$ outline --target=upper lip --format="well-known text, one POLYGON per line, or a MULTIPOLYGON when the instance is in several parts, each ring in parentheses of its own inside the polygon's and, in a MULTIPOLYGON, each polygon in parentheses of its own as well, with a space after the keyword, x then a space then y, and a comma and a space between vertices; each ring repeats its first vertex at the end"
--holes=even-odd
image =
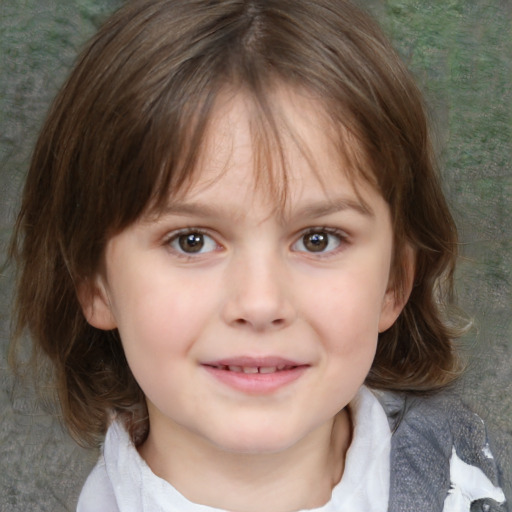
POLYGON ((206 366, 218 367, 225 366, 231 366, 251 368, 261 367, 265 368, 278 367, 290 367, 305 366, 308 364, 279 356, 265 356, 261 357, 243 356, 238 356, 236 357, 232 357, 203 362, 202 364, 206 366))

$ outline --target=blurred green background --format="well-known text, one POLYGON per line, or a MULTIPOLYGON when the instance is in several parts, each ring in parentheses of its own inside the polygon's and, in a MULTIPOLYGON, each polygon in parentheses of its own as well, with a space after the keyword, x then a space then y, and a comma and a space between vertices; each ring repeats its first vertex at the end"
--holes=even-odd
MULTIPOLYGON (((512 87, 512 3, 508 0, 358 0, 358 4, 373 12, 419 81, 429 105, 446 191, 460 230, 462 258, 459 267, 457 285, 460 304, 473 319, 475 326, 463 340, 463 351, 472 357, 467 375, 460 385, 463 396, 487 422, 493 436, 494 451, 506 476, 504 487, 510 503, 512 499, 512 87)), ((0 0, 0 252, 3 260, 32 146, 47 108, 82 45, 109 13, 121 4, 121 0, 0 0)), ((5 269, 0 278, 0 509, 8 511, 56 511, 73 510, 79 490, 97 455, 76 447, 59 427, 58 422, 41 408, 27 391, 13 381, 5 362, 11 295, 11 269, 5 269)))

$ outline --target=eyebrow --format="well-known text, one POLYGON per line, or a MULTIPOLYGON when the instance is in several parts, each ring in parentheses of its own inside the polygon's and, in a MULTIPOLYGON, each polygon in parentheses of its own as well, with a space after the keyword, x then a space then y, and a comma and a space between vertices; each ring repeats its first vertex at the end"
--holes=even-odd
MULTIPOLYGON (((362 215, 369 217, 373 217, 374 213, 368 204, 360 200, 344 197, 340 197, 329 200, 322 200, 303 205, 293 212, 291 216, 295 218, 317 218, 327 216, 341 211, 352 210, 362 215)), ((225 216, 230 217, 235 221, 236 217, 230 209, 199 202, 171 202, 155 214, 157 218, 163 217, 169 215, 212 217, 220 217, 225 216)), ((280 216, 286 217, 285 208, 280 216)))
POLYGON ((362 215, 373 217, 374 213, 368 204, 360 200, 355 200, 351 198, 340 197, 332 200, 324 200, 311 203, 299 208, 293 215, 297 217, 313 217, 311 218, 321 217, 342 211, 349 210, 353 210, 362 215))
POLYGON ((193 202, 171 202, 163 207, 163 208, 157 211, 156 217, 162 217, 170 215, 189 216, 212 217, 218 217, 228 213, 224 211, 224 208, 210 205, 205 203, 193 202))

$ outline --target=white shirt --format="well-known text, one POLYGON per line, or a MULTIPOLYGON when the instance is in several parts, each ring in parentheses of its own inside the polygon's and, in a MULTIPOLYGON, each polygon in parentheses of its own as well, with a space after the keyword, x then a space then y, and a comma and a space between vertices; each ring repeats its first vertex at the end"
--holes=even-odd
MULTIPOLYGON (((171 484, 155 475, 139 454, 120 423, 114 421, 107 433, 102 455, 86 481, 78 502, 77 512, 226 512, 219 509, 191 502, 177 491, 171 484)), ((386 512, 388 507, 389 489, 391 435, 386 415, 378 400, 370 390, 363 386, 349 406, 353 423, 353 438, 346 455, 344 472, 341 481, 333 488, 331 500, 320 508, 310 509, 310 512, 353 512, 358 509, 367 512, 386 512)))

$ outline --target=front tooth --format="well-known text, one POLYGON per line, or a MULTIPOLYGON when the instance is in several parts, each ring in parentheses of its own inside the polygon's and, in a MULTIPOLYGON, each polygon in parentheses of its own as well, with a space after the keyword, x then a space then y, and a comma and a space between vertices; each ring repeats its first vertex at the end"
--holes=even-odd
POLYGON ((278 367, 277 365, 277 370, 280 371, 281 371, 287 366, 285 365, 279 365, 278 367))
POLYGON ((276 367, 260 367, 259 369, 259 373, 266 374, 273 373, 276 371, 276 367))
POLYGON ((243 370, 244 373, 249 374, 253 374, 258 373, 258 367, 244 367, 243 370))
POLYGON ((229 368, 229 371, 238 372, 242 372, 243 368, 239 366, 231 366, 231 365, 227 368, 229 368))

